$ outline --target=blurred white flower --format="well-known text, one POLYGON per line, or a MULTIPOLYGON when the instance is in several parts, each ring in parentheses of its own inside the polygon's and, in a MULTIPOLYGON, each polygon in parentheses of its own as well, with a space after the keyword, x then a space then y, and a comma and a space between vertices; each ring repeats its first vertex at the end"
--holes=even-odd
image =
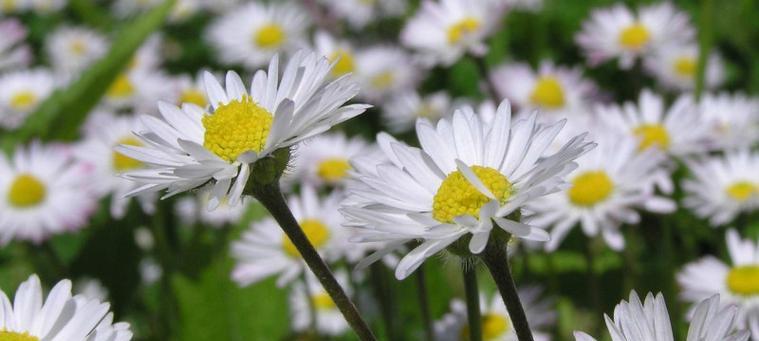
POLYGON ((183 75, 177 76, 174 80, 175 92, 174 96, 176 99, 173 104, 180 106, 184 103, 194 104, 201 108, 206 109, 209 105, 202 76, 203 72, 197 74, 194 78, 188 75, 183 75))
POLYGON ((324 185, 343 186, 351 168, 350 160, 356 156, 372 152, 367 142, 359 137, 347 138, 343 133, 335 133, 321 135, 302 142, 293 149, 294 166, 291 173, 285 176, 290 180, 318 187, 324 185))
POLYGON ((65 78, 71 78, 76 76, 95 61, 103 56, 107 51, 109 44, 108 40, 104 36, 98 32, 89 28, 83 27, 66 27, 64 26, 57 29, 46 38, 45 47, 48 59, 51 63, 55 72, 65 78))
POLYGON ((135 70, 120 73, 108 88, 103 98, 103 108, 115 111, 123 110, 141 113, 146 113, 155 112, 155 103, 161 99, 167 99, 173 95, 172 88, 166 84, 171 84, 171 80, 168 75, 156 70, 135 70))
POLYGON ((392 97, 382 108, 383 121, 384 125, 388 127, 391 132, 400 133, 412 130, 418 118, 425 118, 434 123, 435 122, 449 113, 451 105, 451 99, 449 95, 443 91, 438 92, 423 96, 415 91, 406 91, 392 97))
POLYGON ((356 70, 356 58, 354 49, 349 41, 345 40, 341 40, 324 31, 317 31, 314 35, 314 44, 316 52, 327 57, 330 61, 336 63, 332 69, 331 74, 335 79, 349 73, 354 73, 356 70))
POLYGON ((2 19, 0 22, 0 71, 22 67, 28 65, 32 57, 31 49, 23 42, 27 35, 27 31, 21 22, 16 19, 2 19))
MULTIPOLYGON (((30 1, 32 9, 37 13, 47 14, 60 10, 67 5, 68 0, 26 0, 30 1)), ((19 1, 17 0, 9 0, 12 1, 19 1)))
MULTIPOLYGON (((303 281, 294 282, 289 299, 292 319, 291 321, 293 329, 300 332, 306 331, 310 328, 313 317, 311 315, 311 307, 313 306, 316 316, 316 329, 319 334, 331 336, 339 336, 345 334, 349 329, 349 325, 332 299, 316 278, 310 271, 304 277, 308 287, 307 291, 303 281)), ((335 278, 348 295, 351 295, 352 289, 348 280, 347 275, 344 271, 335 271, 335 278)))
POLYGON ((759 140, 759 99, 741 94, 718 93, 720 94, 704 94, 698 104, 698 110, 704 122, 709 127, 708 137, 711 149, 726 150, 753 147, 759 140))
POLYGON ((344 20, 351 26, 357 29, 361 29, 371 22, 382 18, 400 16, 406 11, 407 4, 407 0, 383 0, 379 1, 375 0, 320 0, 328 9, 329 14, 344 20))
POLYGON ((135 243, 138 247, 144 251, 149 251, 153 249, 155 245, 155 238, 152 231, 146 227, 142 226, 134 229, 134 239, 135 243))
POLYGON ((163 275, 163 269, 154 259, 150 258, 146 258, 141 260, 139 264, 139 270, 142 281, 145 285, 150 285, 156 283, 163 275))
POLYGON ((86 277, 76 281, 74 285, 73 292, 78 295, 82 295, 89 299, 95 299, 101 301, 105 301, 108 296, 108 291, 99 280, 92 278, 86 278, 86 277))
POLYGON ((227 201, 223 200, 215 210, 208 210, 208 203, 211 197, 211 193, 207 191, 201 191, 197 194, 184 197, 177 201, 175 208, 176 213, 185 225, 190 225, 199 222, 216 228, 220 228, 230 224, 234 224, 239 222, 247 210, 249 206, 248 204, 252 198, 244 197, 239 205, 231 206, 227 201))
POLYGON ((8 0, 3 2, 0 6, 0 15, 6 16, 4 15, 14 14, 26 11, 32 8, 32 0, 8 0))
POLYGON ((361 97, 371 102, 379 102, 384 99, 413 89, 419 80, 419 70, 412 62, 410 56, 403 50, 397 47, 389 45, 383 45, 366 48, 356 53, 356 70, 354 74, 361 87, 361 97))
MULTIPOLYGON (((689 44, 666 45, 661 47, 649 55, 644 60, 645 66, 648 72, 654 76, 661 84, 668 88, 675 90, 684 91, 691 90, 695 88, 699 54, 698 47, 695 43, 687 43, 689 44)), ((718 54, 712 53, 709 57, 706 67, 705 82, 705 88, 709 89, 717 87, 724 81, 725 75, 724 65, 718 54)))
POLYGON ((23 124, 29 114, 36 110, 39 104, 41 103, 52 93, 56 86, 55 80, 49 70, 39 69, 32 70, 25 70, 13 71, 0 75, 0 127, 4 127, 10 129, 14 129, 23 124))

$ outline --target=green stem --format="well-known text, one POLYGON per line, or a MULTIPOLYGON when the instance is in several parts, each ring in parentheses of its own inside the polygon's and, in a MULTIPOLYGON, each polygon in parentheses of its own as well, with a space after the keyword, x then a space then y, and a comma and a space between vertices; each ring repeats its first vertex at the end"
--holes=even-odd
POLYGON ((600 288, 599 277, 595 267, 597 255, 597 248, 594 242, 598 239, 592 238, 587 238, 585 251, 586 263, 586 275, 588 282, 588 289, 593 312, 593 316, 603 316, 603 309, 601 305, 600 288))
POLYGON ((638 265, 638 247, 639 243, 637 239, 637 235, 632 226, 626 225, 621 227, 625 229, 625 241, 626 239, 625 247, 623 251, 623 259, 625 271, 624 280, 624 292, 627 293, 634 289, 637 282, 640 271, 638 265))
POLYGON ((161 322, 158 334, 161 339, 166 339, 172 335, 177 329, 179 312, 178 301, 173 290, 172 281, 173 274, 176 268, 175 260, 173 256, 174 252, 169 241, 169 234, 162 212, 170 212, 170 210, 159 210, 153 216, 151 225, 156 243, 156 249, 159 262, 163 272, 160 279, 160 288, 161 294, 158 312, 159 318, 161 322))
POLYGON ((699 99, 703 92, 705 87, 705 82, 706 72, 710 51, 712 47, 712 28, 714 8, 713 0, 702 0, 701 5, 699 25, 699 53, 696 78, 695 91, 695 95, 696 99, 699 99))
POLYGON ((485 95, 495 102, 497 106, 500 98, 498 94, 497 88, 491 78, 489 72, 488 68, 487 63, 483 57, 471 56, 476 65, 480 74, 481 78, 485 84, 487 93, 485 95))
POLYGON ((482 341, 482 323, 479 296, 476 273, 476 267, 472 264, 467 264, 466 261, 462 261, 462 270, 464 281, 469 331, 469 341, 482 341))
POLYGON ((417 282, 417 292, 423 325, 424 326, 425 338, 428 341, 434 341, 434 334, 432 326, 431 314, 430 314, 426 280, 426 275, 424 269, 424 263, 416 271, 415 275, 417 282))

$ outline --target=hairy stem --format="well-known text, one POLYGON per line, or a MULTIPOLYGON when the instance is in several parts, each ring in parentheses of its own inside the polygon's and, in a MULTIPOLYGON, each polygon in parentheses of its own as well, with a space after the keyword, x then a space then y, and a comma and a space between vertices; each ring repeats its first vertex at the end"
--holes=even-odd
POLYGON ((462 271, 464 279, 469 332, 469 341, 482 341, 482 325, 481 312, 479 302, 479 296, 475 266, 462 262, 462 271))

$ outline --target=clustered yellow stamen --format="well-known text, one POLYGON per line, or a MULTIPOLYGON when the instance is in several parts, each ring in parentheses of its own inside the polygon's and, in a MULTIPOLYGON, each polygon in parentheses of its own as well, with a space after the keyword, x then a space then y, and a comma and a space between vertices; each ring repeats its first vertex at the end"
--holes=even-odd
POLYGON ((312 296, 311 299, 315 308, 318 310, 328 310, 335 309, 336 305, 330 296, 326 293, 319 293, 312 296))
POLYGON ((76 55, 82 55, 86 53, 87 51, 87 44, 83 41, 79 39, 76 39, 71 42, 69 47, 70 47, 71 52, 76 55))
MULTIPOLYGON (((482 332, 482 339, 486 341, 495 340, 500 339, 498 338, 511 330, 511 322, 509 318, 500 314, 488 313, 481 316, 482 332)), ((469 340, 470 327, 467 323, 462 329, 460 333, 460 340, 469 340)))
POLYGON ((181 92, 179 103, 191 103, 196 105, 204 109, 208 104, 204 93, 199 90, 194 88, 190 88, 185 90, 181 92))
POLYGON ((337 77, 353 72, 355 69, 355 61, 353 56, 350 51, 346 51, 341 49, 333 53, 328 59, 332 62, 337 61, 336 63, 331 71, 332 76, 337 77))
POLYGON ((620 32, 619 37, 619 43, 625 48, 631 50, 639 50, 645 46, 650 40, 650 32, 643 24, 639 23, 634 24, 629 26, 620 32))
MULTIPOLYGON (((306 219, 299 222, 299 224, 304 233, 315 249, 319 250, 322 247, 326 245, 330 238, 330 232, 327 226, 319 220, 315 219, 306 219)), ((286 254, 293 258, 297 258, 301 257, 296 247, 290 239, 284 234, 282 241, 282 247, 286 254)))
POLYGON ((47 190, 45 184, 33 175, 26 173, 22 173, 15 178, 11 185, 7 195, 9 203, 13 206, 19 208, 28 208, 38 205, 44 201, 47 194, 47 190))
POLYGON ((601 170, 595 171, 587 171, 573 178, 571 182, 572 186, 567 193, 570 201, 577 206, 590 207, 595 205, 603 201, 609 197, 613 191, 614 185, 607 173, 601 170))
POLYGON ((727 286, 732 293, 744 296, 754 296, 759 295, 759 265, 744 265, 732 268, 729 272, 726 279, 727 286))
POLYGON ((14 94, 10 99, 10 107, 16 110, 26 110, 31 108, 37 101, 37 95, 32 91, 26 90, 22 90, 14 94))
POLYGON ((125 98, 131 96, 134 92, 134 87, 132 83, 127 74, 122 73, 116 78, 107 91, 107 96, 113 98, 125 98))
POLYGON ((0 331, 0 341, 38 341, 40 339, 25 332, 19 333, 20 332, 4 331, 0 331))
POLYGON ((480 22, 476 19, 471 17, 467 17, 462 19, 450 26, 447 31, 447 36, 449 44, 455 44, 461 41, 465 36, 475 32, 480 26, 480 22))
POLYGON ((417 110, 416 115, 417 117, 428 118, 433 118, 439 116, 438 114, 437 116, 437 110, 433 106, 428 103, 422 103, 419 109, 417 110))
POLYGON ((675 59, 674 64, 674 69, 676 74, 682 77, 691 78, 695 75, 696 70, 697 66, 697 59, 690 57, 680 57, 675 59))
POLYGON ((531 102, 542 107, 549 108, 559 108, 564 106, 565 100, 564 91, 560 82, 554 76, 541 76, 536 82, 530 97, 531 102))
POLYGON ((758 193, 759 189, 757 185, 751 182, 747 181, 738 181, 728 186, 725 190, 729 197, 738 202, 743 202, 747 200, 758 193))
MULTIPOLYGON (((143 166, 142 162, 132 158, 124 155, 116 151, 113 151, 112 156, 112 163, 114 171, 120 172, 140 168, 143 166)), ((143 146, 144 145, 140 140, 133 136, 127 136, 120 139, 116 142, 116 145, 143 146)))
POLYGON ((287 34, 280 25, 272 23, 264 25, 255 33, 254 37, 254 41, 256 45, 264 48, 276 48, 285 42, 287 34))
POLYGON ((388 88, 392 86, 395 80, 395 74, 391 71, 383 71, 371 77, 370 82, 373 87, 379 90, 383 90, 388 88))
POLYGON ((243 153, 249 151, 261 152, 265 146, 273 120, 272 114, 252 100, 248 95, 241 100, 234 100, 219 106, 213 114, 202 117, 202 123, 205 128, 204 141, 204 147, 226 161, 233 162, 243 153))
POLYGON ((328 182, 336 182, 342 179, 346 176, 348 172, 351 168, 351 166, 347 159, 343 158, 329 158, 320 162, 317 168, 317 175, 322 179, 328 182))
POLYGON ((668 131, 662 124, 643 124, 634 129, 633 132, 640 140, 639 145, 639 150, 644 150, 654 146, 664 150, 668 149, 670 144, 670 139, 668 131))
MULTIPOLYGON (((464 176, 460 171, 454 171, 447 176, 438 189, 433 199, 433 218, 441 222, 452 223, 454 218, 463 215, 468 215, 478 218, 481 207, 491 200, 475 188, 464 176)), ((512 194, 512 185, 506 177, 497 170, 490 167, 472 166, 471 169, 484 185, 490 190, 500 203, 505 203, 512 194)))

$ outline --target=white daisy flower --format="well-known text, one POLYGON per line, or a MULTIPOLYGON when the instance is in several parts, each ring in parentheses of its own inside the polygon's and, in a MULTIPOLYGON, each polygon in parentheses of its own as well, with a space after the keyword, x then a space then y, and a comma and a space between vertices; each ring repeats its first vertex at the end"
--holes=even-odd
MULTIPOLYGON (((273 218, 266 218, 252 224, 249 230, 242 235, 241 240, 232 243, 232 254, 237 263, 232 272, 232 279, 242 286, 246 286, 278 273, 277 285, 281 287, 289 283, 304 271, 306 265, 296 247, 273 218)), ((288 201, 288 205, 298 223, 310 242, 325 260, 330 261, 337 259, 343 252, 345 239, 342 235, 341 226, 343 219, 338 210, 339 204, 342 199, 342 194, 335 192, 321 200, 313 187, 303 186, 300 196, 292 195, 288 201)))
POLYGON ((346 76, 333 81, 327 79, 332 65, 324 58, 318 58, 314 53, 298 52, 287 65, 280 80, 279 75, 279 58, 274 56, 267 72, 260 70, 254 76, 249 95, 237 73, 227 72, 226 91, 209 72, 205 77, 206 92, 214 111, 210 114, 193 104, 184 104, 181 109, 164 101, 158 104, 161 117, 142 116, 146 130, 138 134, 146 146, 125 146, 117 147, 120 152, 146 164, 150 169, 126 173, 127 178, 143 185, 131 194, 168 190, 167 197, 207 184, 213 186, 210 208, 214 208, 226 197, 233 206, 239 202, 250 174, 250 165, 280 149, 287 148, 327 130, 332 126, 363 113, 368 106, 360 104, 343 105, 358 93, 358 87, 346 76))
POLYGON ((102 301, 106 300, 108 296, 108 290, 99 280, 92 278, 88 278, 87 277, 77 280, 74 284, 73 291, 75 294, 82 295, 90 299, 96 299, 102 301))
POLYGON ((563 183, 563 177, 577 166, 573 160, 594 146, 585 140, 585 136, 577 136, 569 142, 556 154, 543 158, 545 150, 563 127, 564 121, 547 126, 536 124, 536 114, 512 123, 509 103, 505 100, 498 108, 493 123, 483 123, 470 106, 454 112, 452 119, 443 118, 435 126, 423 118, 417 122, 417 133, 422 149, 415 148, 399 142, 386 134, 380 134, 377 141, 390 162, 381 164, 362 164, 360 159, 353 161, 357 181, 349 186, 349 194, 354 197, 341 211, 350 219, 347 225, 357 228, 354 241, 382 241, 390 243, 385 251, 414 240, 421 240, 421 244, 405 256, 396 269, 395 274, 398 279, 404 279, 424 261, 463 237, 472 235, 467 252, 478 254, 484 250, 493 228, 500 228, 520 238, 547 241, 549 236, 544 230, 513 220, 512 213, 518 213, 524 205, 537 198, 558 191, 563 183))
POLYGON ((492 0, 436 0, 424 0, 416 14, 408 21, 401 33, 400 40, 403 45, 417 52, 420 60, 425 66, 432 66, 438 63, 448 67, 468 52, 481 57, 487 51, 487 46, 484 41, 495 29, 500 23, 505 6, 498 1, 492 0))
POLYGON ((140 274, 142 281, 145 285, 151 285, 157 282, 163 275, 163 268, 154 259, 150 258, 146 258, 141 260, 138 266, 140 274))
MULTIPOLYGON (((654 76, 663 85, 668 88, 675 90, 684 91, 691 90, 695 88, 699 54, 698 47, 695 43, 662 46, 645 58, 644 64, 648 72, 654 76)), ((725 75, 724 65, 718 54, 712 53, 709 57, 707 62, 705 78, 705 88, 709 89, 717 87, 724 81, 725 75)))
POLYGON ((383 121, 390 131, 397 133, 405 132, 413 129, 415 123, 418 118, 425 118, 434 123, 442 117, 448 114, 451 103, 451 99, 449 95, 443 91, 436 92, 428 95, 422 96, 416 91, 408 91, 393 96, 383 107, 382 113, 383 117, 383 121))
POLYGON ((194 104, 201 108, 207 108, 209 104, 204 88, 205 86, 203 80, 202 73, 200 73, 193 78, 188 75, 183 75, 176 77, 174 81, 175 91, 174 97, 176 98, 175 104, 180 105, 183 103, 187 103, 194 104))
POLYGON ((718 93, 720 94, 704 94, 698 104, 698 110, 704 121, 709 127, 708 138, 711 149, 732 149, 749 148, 759 142, 759 100, 742 94, 718 93))
MULTIPOLYGON (((114 146, 123 145, 142 146, 146 145, 132 132, 137 130, 139 124, 135 116, 119 116, 105 112, 99 112, 91 116, 86 123, 84 138, 73 151, 76 158, 89 166, 91 170, 88 181, 92 188, 99 197, 111 195, 111 202, 110 213, 114 218, 119 219, 125 215, 130 199, 124 196, 138 186, 134 182, 117 176, 125 172, 144 168, 144 163, 124 155, 114 150, 114 146)), ((142 210, 149 214, 154 212, 156 196, 154 193, 146 193, 138 197, 142 210)))
POLYGON ((582 31, 576 35, 576 41, 584 51, 590 65, 596 65, 613 58, 619 58, 619 66, 624 69, 628 69, 632 67, 636 59, 652 52, 663 46, 687 43, 692 40, 695 34, 687 14, 679 10, 670 1, 641 7, 636 14, 625 6, 620 4, 605 8, 593 10, 591 17, 582 24, 582 31))
MULTIPOLYGON (((316 52, 328 58, 331 62, 335 62, 335 65, 332 70, 331 73, 334 78, 337 78, 346 74, 353 73, 356 71, 356 58, 354 49, 349 41, 345 40, 339 40, 328 33, 324 31, 317 31, 314 36, 314 44, 316 52)), ((341 3, 344 1, 335 1, 341 3)))
POLYGON ((166 84, 171 84, 171 80, 168 75, 156 70, 145 70, 135 69, 135 70, 124 72, 117 76, 107 90, 103 97, 103 106, 107 109, 116 111, 121 110, 132 111, 141 113, 150 112, 154 112, 156 103, 160 100, 170 98, 173 94, 172 88, 166 84))
POLYGON ((18 146, 12 158, 6 158, 4 154, 0 155, 0 192, 4 200, 0 201, 0 241, 6 241, 11 238, 39 243, 51 235, 77 229, 83 227, 96 207, 96 198, 89 184, 91 171, 87 165, 74 161, 68 147, 60 145, 44 146, 34 141, 29 147, 18 146))
POLYGON ((21 22, 16 19, 4 19, 0 21, 0 71, 16 69, 28 65, 32 57, 31 49, 23 42, 27 35, 27 31, 21 22))
POLYGON ((759 154, 745 150, 730 151, 723 156, 705 157, 695 159, 685 160, 692 177, 684 180, 682 185, 685 192, 683 204, 694 212, 698 217, 707 218, 714 227, 731 222, 739 213, 750 212, 759 208, 759 173, 755 170, 759 169, 759 154))
POLYGON ((48 14, 60 10, 67 5, 68 0, 30 0, 32 9, 37 13, 48 14))
POLYGON ((163 43, 163 37, 159 34, 152 34, 135 53, 127 67, 126 72, 152 72, 158 70, 163 60, 163 52, 161 51, 163 43))
POLYGON ((56 85, 53 76, 49 71, 41 69, 27 70, 13 71, 0 76, 0 126, 5 128, 14 129, 23 124, 27 116, 35 110, 53 91, 56 85))
POLYGON ((29 10, 32 5, 32 0, 4 0, 0 6, 0 14, 5 15, 23 12, 29 10))
POLYGON ((232 9, 212 23, 207 33, 207 39, 215 49, 218 56, 223 62, 234 64, 239 63, 250 69, 255 69, 263 65, 276 54, 282 52, 292 52, 301 47, 305 46, 305 35, 310 23, 309 18, 303 9, 291 2, 275 2, 268 4, 264 4, 257 2, 251 2, 232 9))
POLYGON ((154 249, 155 243, 155 238, 152 231, 146 227, 142 226, 138 227, 134 230, 134 242, 141 250, 145 251, 149 251, 154 249))
POLYGON ((4 291, 0 291, 0 309, 3 313, 3 317, 0 321, 0 339, 5 340, 34 341, 44 340, 57 341, 103 341, 107 340, 122 341, 131 340, 132 334, 127 323, 113 323, 113 317, 109 310, 109 304, 96 299, 91 299, 81 295, 72 296, 71 291, 72 283, 68 280, 62 280, 55 285, 45 299, 43 293, 39 279, 36 275, 32 275, 18 287, 12 304, 4 291))
POLYGON ((579 167, 567 176, 571 186, 564 191, 543 197, 528 205, 528 209, 535 213, 529 220, 531 224, 547 228, 551 227, 551 239, 544 247, 550 251, 555 251, 569 232, 578 224, 587 236, 602 236, 605 242, 614 250, 624 249, 625 241, 620 229, 622 224, 636 224, 640 222, 640 216, 636 210, 640 208, 659 213, 669 213, 675 209, 675 205, 670 199, 656 195, 649 184, 653 182, 652 178, 664 160, 664 155, 652 148, 638 153, 638 142, 631 137, 619 136, 594 126, 593 140, 600 146, 577 159, 579 167))
POLYGON ((356 56, 356 63, 357 71, 354 73, 361 86, 361 97, 366 99, 371 102, 377 102, 392 95, 394 96, 414 88, 419 79, 419 73, 417 69, 413 64, 409 55, 404 51, 397 47, 386 45, 372 47, 359 51, 356 56))
POLYGON ((580 68, 568 68, 554 65, 551 61, 544 61, 537 71, 533 71, 527 63, 511 63, 498 66, 491 72, 490 77, 501 97, 508 99, 522 110, 528 111, 538 109, 545 113, 558 113, 563 116, 568 116, 586 110, 589 103, 597 90, 594 84, 583 77, 580 68))
POLYGON ((85 27, 60 27, 50 34, 46 41, 45 46, 48 58, 52 65, 55 71, 65 77, 72 77, 78 74, 106 53, 109 45, 108 41, 101 33, 85 27))
POLYGON ((223 200, 215 210, 208 210, 208 203, 211 198, 211 193, 207 191, 202 191, 197 195, 187 196, 177 201, 175 208, 176 213, 185 225, 190 225, 199 222, 205 225, 210 225, 211 227, 220 228, 232 224, 238 223, 242 218, 249 206, 249 202, 248 198, 243 198, 241 204, 230 206, 227 200, 223 200))
MULTIPOLYGON (((293 330, 300 332, 306 331, 310 328, 313 317, 311 315, 311 307, 314 308, 316 316, 316 330, 319 334, 329 336, 339 336, 345 334, 349 329, 349 325, 336 305, 330 296, 311 272, 308 272, 305 277, 308 288, 300 281, 294 283, 290 297, 290 306, 293 330)), ((352 290, 347 275, 344 271, 335 271, 335 278, 349 296, 352 290)))
POLYGON ((400 16, 406 11, 407 5, 407 0, 385 0, 381 1, 365 0, 320 0, 327 8, 330 14, 336 17, 344 20, 352 27, 358 29, 362 29, 368 24, 381 18, 400 16))
POLYGON ((347 178, 351 167, 349 160, 359 155, 371 153, 368 143, 363 138, 357 137, 348 138, 342 133, 320 135, 301 143, 294 149, 294 163, 293 172, 286 177, 291 179, 318 187, 323 185, 342 186, 347 178))
POLYGON ((718 293, 722 299, 723 305, 734 305, 738 307, 736 323, 740 328, 749 328, 749 322, 754 319, 759 318, 759 240, 742 239, 735 230, 729 229, 726 233, 726 242, 730 260, 730 265, 712 256, 708 256, 687 264, 677 275, 678 283, 682 289, 681 296, 687 302, 696 303, 718 293))
MULTIPOLYGON (((615 307, 613 320, 605 314, 606 325, 613 341, 674 341, 672 327, 664 298, 660 292, 655 298, 650 292, 645 299, 645 303, 641 303, 640 299, 634 290, 630 295, 629 302, 623 300, 615 307)), ((694 318, 690 325, 686 340, 691 341, 747 341, 750 335, 747 331, 735 331, 734 325, 736 306, 720 307, 720 296, 716 295, 699 303, 695 310, 694 318)), ((575 340, 580 341, 596 341, 593 337, 581 332, 574 332, 575 340)))
MULTIPOLYGON (((548 299, 541 299, 542 289, 538 287, 527 287, 517 290, 520 300, 526 309, 525 313, 535 341, 551 341, 549 330, 555 323, 557 314, 553 308, 553 301, 548 299)), ((482 339, 489 341, 518 341, 517 336, 508 312, 500 295, 496 293, 489 301, 484 295, 480 295, 480 305, 482 324, 482 339)), ((463 341, 469 339, 469 330, 467 308, 465 302, 459 299, 453 299, 451 303, 451 312, 444 315, 441 320, 435 323, 435 329, 436 339, 442 341, 463 341)))

